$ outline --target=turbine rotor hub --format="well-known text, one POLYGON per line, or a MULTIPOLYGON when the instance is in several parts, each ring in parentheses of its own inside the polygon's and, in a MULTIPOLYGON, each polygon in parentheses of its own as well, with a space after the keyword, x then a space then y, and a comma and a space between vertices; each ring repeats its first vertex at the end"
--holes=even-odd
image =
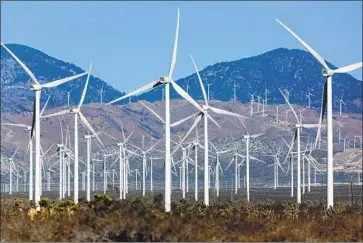
POLYGON ((30 84, 30 90, 35 91, 41 90, 42 88, 43 87, 39 84, 34 83, 30 84))
POLYGON ((170 81, 170 77, 166 76, 161 76, 159 79, 160 83, 170 83, 171 79, 170 81))
POLYGON ((73 113, 79 113, 79 109, 77 108, 72 108, 69 110, 73 113))
POLYGON ((332 72, 332 71, 327 69, 323 69, 322 71, 322 75, 325 77, 329 77, 333 76, 334 72, 332 72))

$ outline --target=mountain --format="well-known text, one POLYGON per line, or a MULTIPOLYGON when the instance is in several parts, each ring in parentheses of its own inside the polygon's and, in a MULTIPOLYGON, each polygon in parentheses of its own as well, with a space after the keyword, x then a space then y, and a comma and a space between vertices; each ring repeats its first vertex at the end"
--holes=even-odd
MULTIPOLYGON (((268 103, 280 104, 285 102, 278 88, 291 90, 290 97, 290 102, 300 105, 308 105, 308 100, 306 96, 309 90, 314 96, 311 97, 311 105, 314 107, 320 107, 321 103, 322 91, 325 79, 322 75, 322 69, 320 65, 308 52, 302 50, 279 48, 257 56, 245 58, 234 61, 217 63, 207 67, 200 71, 201 76, 207 92, 207 83, 212 84, 210 87, 210 98, 215 100, 228 101, 232 100, 234 81, 237 85, 236 92, 237 99, 243 103, 250 102, 250 96, 247 94, 254 94, 259 95, 264 99, 264 92, 266 86, 270 92, 268 95, 268 103)), ((348 74, 335 74, 333 78, 333 100, 336 101, 343 95, 343 99, 346 103, 346 107, 343 106, 343 111, 362 113, 362 81, 356 79, 348 74)), ((199 83, 197 79, 197 75, 194 73, 186 77, 175 81, 186 90, 188 84, 190 89, 189 95, 197 99, 202 99, 202 94, 199 83)), ((139 97, 150 101, 155 101, 160 100, 162 93, 162 89, 158 88, 139 97)), ((179 97, 173 89, 170 96, 174 98, 179 97)), ((334 102, 334 109, 339 110, 339 102, 334 102)), ((329 62, 327 62, 330 68, 334 69, 338 68, 329 62)))
MULTIPOLYGON (((319 107, 322 95, 322 89, 325 79, 321 74, 322 70, 319 64, 308 52, 300 50, 291 50, 283 48, 279 48, 257 56, 245 58, 234 61, 217 63, 207 67, 200 71, 204 84, 210 83, 210 95, 212 100, 229 101, 233 98, 233 87, 235 82, 237 86, 236 91, 238 100, 245 103, 250 101, 249 93, 255 93, 263 98, 265 86, 270 92, 268 96, 268 104, 285 102, 278 88, 291 90, 290 102, 300 105, 307 105, 307 96, 308 88, 313 95, 311 98, 313 107, 319 107)), ((17 63, 5 50, 1 47, 1 85, 2 111, 15 113, 32 110, 33 92, 29 90, 29 78, 17 63)), ((13 44, 6 45, 31 69, 40 80, 47 80, 47 82, 63 77, 69 76, 85 71, 73 64, 65 62, 49 56, 38 50, 23 45, 13 44)), ((335 101, 342 97, 346 104, 342 111, 362 113, 362 82, 347 74, 336 74, 333 78, 333 97, 335 101)), ((82 77, 78 80, 65 84, 53 89, 44 89, 41 99, 43 105, 50 93, 49 109, 67 104, 67 92, 72 90, 70 104, 77 104, 83 88, 86 78, 82 77)), ((110 101, 124 94, 97 77, 91 76, 85 103, 100 102, 100 90, 103 85, 106 94, 104 102, 110 101)), ((196 99, 202 99, 202 93, 195 73, 175 81, 185 89, 189 85, 189 93, 196 99)), ((141 99, 152 102, 161 100, 162 90, 162 85, 147 93, 133 98, 133 100, 141 99)), ((172 88, 171 94, 172 100, 180 98, 172 88)), ((339 108, 338 102, 334 102, 335 111, 339 108)), ((337 68, 332 64, 327 62, 331 68, 337 68)), ((129 102, 125 100, 118 104, 129 102)))
MULTIPOLYGON (((122 127, 126 137, 132 133, 127 148, 133 148, 131 144, 141 147, 143 135, 145 147, 148 148, 157 141, 150 138, 158 139, 157 149, 164 150, 165 145, 164 132, 161 122, 141 104, 137 102, 118 107, 101 104, 85 104, 82 108, 82 112, 96 131, 101 132, 99 136, 106 148, 105 153, 118 155, 118 148, 116 143, 122 139, 122 127)), ((264 131, 265 135, 250 141, 250 151, 251 155, 260 159, 271 165, 274 157, 266 157, 281 150, 279 159, 282 163, 288 150, 281 137, 285 139, 287 143, 291 143, 295 118, 291 112, 288 113, 288 124, 285 124, 285 114, 289 107, 283 104, 279 109, 280 123, 276 123, 276 105, 266 105, 266 116, 254 115, 252 119, 244 119, 244 123, 251 135, 264 131)), ((45 118, 41 120, 41 145, 44 151, 49 149, 47 164, 57 164, 59 160, 58 156, 54 156, 58 147, 54 145, 61 143, 62 138, 65 144, 65 134, 69 131, 69 147, 73 150, 74 126, 74 118, 72 113, 61 117, 61 125, 58 117, 45 118), (63 139, 61 133, 61 127, 63 132, 63 139)), ((244 155, 246 148, 242 138, 246 133, 238 119, 223 116, 211 112, 210 115, 223 127, 219 130, 212 122, 208 122, 209 141, 221 151, 235 147, 244 155)), ((3 159, 12 155, 18 147, 14 161, 22 168, 28 168, 28 153, 26 156, 29 134, 22 128, 1 126, 1 153, 3 159)), ((337 117, 337 120, 345 125, 341 135, 343 137, 347 136, 348 145, 349 149, 358 144, 353 145, 354 135, 362 135, 362 117, 357 115, 343 114, 348 116, 337 117)), ((185 100, 171 100, 171 123, 177 121, 198 111, 185 100)), ((272 183, 273 173, 273 168, 255 161, 251 161, 251 178, 255 180, 265 178, 272 183)), ((249 117, 249 105, 231 101, 227 102, 211 101, 212 106, 228 110, 234 110, 239 114, 249 117)), ((31 113, 16 114, 2 113, 2 122, 31 124, 31 113)), ((87 134, 85 127, 79 124, 79 141, 80 165, 80 171, 84 170, 86 150, 86 142, 83 136, 87 134)), ((179 141, 178 135, 184 136, 193 122, 193 118, 179 126, 171 129, 171 137, 173 141, 179 141)), ((226 171, 234 153, 228 153, 219 158, 226 178, 233 178, 233 165, 226 171)), ((303 112, 303 119, 305 123, 316 123, 318 119, 318 112, 308 109, 303 112)), ((315 137, 316 129, 303 129, 301 137, 301 145, 303 149, 307 140, 315 137)), ((163 160, 154 160, 155 169, 154 174, 155 179, 163 177, 163 160)), ((145 103, 163 117, 165 102, 145 103)), ((92 157, 102 159, 102 155, 96 139, 92 139, 92 157)), ((334 128, 334 152, 342 151, 343 145, 342 141, 338 143, 338 132, 334 128)), ((140 158, 133 156, 130 160, 131 169, 141 168, 142 162, 140 158)), ((198 125, 199 141, 203 144, 203 120, 198 125)), ((117 155, 108 160, 110 167, 117 168, 117 155)), ((320 161, 320 157, 326 156, 326 152, 320 151, 314 151, 314 157, 320 161)), ((173 155, 175 162, 181 159, 181 151, 173 155)), ((96 169, 98 176, 102 169, 103 162, 99 162, 96 169)), ((203 159, 203 150, 199 149, 199 162, 201 166, 203 159)), ((47 110, 46 113, 52 113, 65 108, 61 107, 47 110)), ((156 151, 152 157, 163 157, 163 152, 156 151)), ((195 136, 195 132, 192 132, 186 141, 190 142, 195 136)), ((322 148, 325 149, 325 130, 323 136, 322 148)), ((214 147, 210 146, 211 154, 215 153, 214 147)), ((211 163, 215 165, 215 161, 211 156, 211 163)), ((171 143, 173 151, 176 144, 171 143)), ((191 151, 192 159, 195 152, 191 151)), ((283 166, 286 170, 287 163, 283 166)), ((290 177, 284 177, 287 181, 290 177)), ((2 166, 2 170, 6 169, 2 166)))
MULTIPOLYGON (((7 112, 16 113, 26 111, 31 111, 34 97, 34 93, 29 88, 30 81, 29 77, 18 64, 2 46, 1 49, 1 110, 7 112)), ((44 53, 36 49, 27 46, 15 44, 7 44, 7 47, 24 62, 35 75, 41 83, 46 83, 58 79, 84 72, 85 71, 73 64, 59 60, 44 53)), ((82 92, 86 81, 86 76, 51 89, 46 89, 42 90, 41 101, 41 107, 45 102, 50 94, 50 99, 47 106, 50 108, 67 105, 67 92, 71 91, 70 96, 70 104, 74 105, 78 104, 82 92)), ((85 103, 100 102, 100 90, 103 85, 104 92, 104 102, 110 101, 124 94, 111 86, 99 78, 91 75, 85 100, 85 103)))

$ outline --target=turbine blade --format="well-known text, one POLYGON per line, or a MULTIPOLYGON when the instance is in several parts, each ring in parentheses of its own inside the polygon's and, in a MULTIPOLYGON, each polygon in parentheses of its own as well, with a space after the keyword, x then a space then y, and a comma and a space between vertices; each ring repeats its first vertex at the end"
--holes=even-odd
POLYGON ((54 81, 47 83, 42 85, 43 88, 52 88, 68 82, 81 77, 86 75, 87 73, 88 75, 88 72, 84 72, 84 73, 79 74, 69 77, 68 77, 54 81))
POLYGON ((134 131, 132 131, 128 137, 127 137, 125 141, 124 139, 124 143, 126 143, 132 135, 134 131))
POLYGON ((173 72, 175 67, 177 55, 178 40, 179 32, 179 24, 180 12, 178 7, 177 14, 177 22, 175 36, 173 51, 172 56, 169 72, 168 78, 169 77, 171 80, 173 72))
POLYGON ((193 124, 190 129, 189 129, 187 133, 177 146, 173 151, 171 154, 172 155, 176 152, 179 147, 189 135, 197 125, 201 119, 203 115, 203 113, 200 113, 195 120, 193 124))
POLYGON ((213 107, 209 106, 208 106, 212 111, 218 114, 233 116, 243 118, 247 118, 247 117, 234 113, 228 111, 213 107))
POLYGON ((257 138, 265 134, 266 133, 257 133, 259 134, 250 135, 251 138, 257 138))
POLYGON ((36 103, 36 99, 34 96, 33 107, 32 122, 31 131, 31 135, 30 137, 32 140, 34 131, 35 125, 35 117, 36 103))
POLYGON ((233 162, 235 158, 234 156, 233 156, 229 164, 226 169, 226 172, 230 166, 233 162))
POLYGON ((176 92, 190 103, 200 111, 204 113, 204 111, 200 105, 191 97, 190 97, 188 93, 187 93, 177 84, 173 81, 171 81, 171 83, 176 92))
POLYGON ((42 117, 42 113, 43 114, 46 107, 50 98, 50 95, 49 95, 44 106, 43 107, 40 114, 40 117, 42 117))
POLYGON ((112 104, 116 102, 120 101, 127 98, 131 96, 134 96, 139 95, 148 91, 156 87, 157 87, 163 83, 158 82, 160 81, 158 80, 156 81, 150 82, 150 83, 140 88, 125 95, 110 102, 107 104, 112 104))
POLYGON ((105 147, 101 140, 100 139, 97 134, 92 127, 85 117, 83 115, 81 112, 77 113, 81 116, 80 117, 81 120, 84 124, 93 134, 102 146, 103 148, 105 147))
POLYGON ((91 73, 92 65, 92 61, 91 61, 87 77, 86 81, 82 94, 79 105, 78 104, 78 108, 79 110, 82 105, 84 101, 86 94, 89 81, 89 80, 91 73))
POLYGON ((326 81, 323 88, 323 97, 322 102, 321 111, 319 119, 319 126, 318 128, 316 137, 314 147, 316 150, 318 142, 321 137, 321 128, 323 121, 324 116, 327 104, 327 79, 326 81))
POLYGON ((296 113, 288 100, 283 93, 279 87, 279 90, 283 96, 285 100, 288 104, 294 115, 296 119, 297 123, 300 123, 299 119, 296 113))
POLYGON ((318 128, 319 126, 319 124, 303 124, 302 127, 305 128, 318 128))
POLYGON ((176 122, 170 125, 170 127, 174 127, 179 125, 183 123, 193 117, 199 113, 199 112, 196 113, 191 115, 176 122))
POLYGON ((210 119, 217 127, 221 128, 221 127, 215 119, 207 113, 206 114, 209 120, 210 119))
POLYGON ((340 68, 339 68, 335 70, 332 71, 335 73, 347 73, 362 67, 362 62, 357 63, 353 64, 340 68))
POLYGON ((165 122, 158 114, 145 104, 141 101, 138 101, 152 113, 164 124, 165 124, 165 122))
POLYGON ((60 111, 55 113, 46 115, 41 117, 41 118, 45 118, 57 116, 64 115, 70 113, 70 110, 67 109, 67 110, 60 111))
POLYGON ((1 122, 1 125, 9 126, 13 126, 18 127, 27 128, 28 126, 24 124, 19 124, 5 123, 1 122))
POLYGON ((206 105, 208 105, 208 101, 207 96, 204 85, 203 84, 202 80, 199 73, 197 66, 192 56, 190 54, 190 57, 192 61, 197 75, 202 91, 203 96, 206 103, 206 105))
POLYGON ((306 43, 298 36, 289 28, 280 21, 277 19, 275 20, 282 26, 291 34, 310 52, 314 57, 325 69, 330 70, 324 59, 312 48, 306 43))
POLYGON ((36 84, 40 84, 39 83, 36 77, 35 76, 25 64, 9 49, 2 43, 1 42, 1 46, 3 46, 6 51, 13 57, 24 70, 36 84))

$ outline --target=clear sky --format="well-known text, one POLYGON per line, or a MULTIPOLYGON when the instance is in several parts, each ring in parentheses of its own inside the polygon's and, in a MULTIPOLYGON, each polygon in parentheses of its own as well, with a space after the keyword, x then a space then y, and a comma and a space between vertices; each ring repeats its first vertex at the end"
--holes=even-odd
MULTIPOLYGON (((217 62, 234 60, 259 54, 280 47, 302 49, 298 42, 273 19, 277 17, 298 34, 327 60, 338 66, 348 65, 362 60, 362 2, 313 2, 204 2, 106 2, 102 1, 94 2, 53 2, 49 1, 39 2, 1 2, 1 40, 5 43, 17 43, 31 46, 59 59, 74 63, 84 69, 88 69, 89 61, 93 61, 93 74, 101 78, 119 90, 126 91, 136 88, 168 73, 175 31, 177 7, 180 6, 180 19, 179 48, 174 80, 184 77, 194 72, 189 53, 193 55, 200 69, 217 62)), ((361 80, 362 74, 361 69, 351 74, 361 80)))

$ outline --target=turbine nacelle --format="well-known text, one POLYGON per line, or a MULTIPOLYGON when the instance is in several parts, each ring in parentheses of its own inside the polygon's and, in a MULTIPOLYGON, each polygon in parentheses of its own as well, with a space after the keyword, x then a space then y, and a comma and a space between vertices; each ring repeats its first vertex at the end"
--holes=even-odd
POLYGON ((79 113, 79 111, 80 111, 78 107, 76 108, 71 108, 70 111, 72 113, 79 113))
POLYGON ((334 72, 331 70, 326 69, 322 69, 322 76, 326 77, 330 77, 334 75, 334 72))
POLYGON ((166 76, 162 76, 159 78, 159 82, 162 83, 170 83, 171 81, 170 77, 166 76))
POLYGON ((30 90, 34 91, 41 90, 42 89, 42 85, 40 84, 39 84, 34 83, 30 84, 30 90))
POLYGON ((204 111, 207 111, 209 108, 209 106, 205 105, 203 105, 201 106, 204 111))

